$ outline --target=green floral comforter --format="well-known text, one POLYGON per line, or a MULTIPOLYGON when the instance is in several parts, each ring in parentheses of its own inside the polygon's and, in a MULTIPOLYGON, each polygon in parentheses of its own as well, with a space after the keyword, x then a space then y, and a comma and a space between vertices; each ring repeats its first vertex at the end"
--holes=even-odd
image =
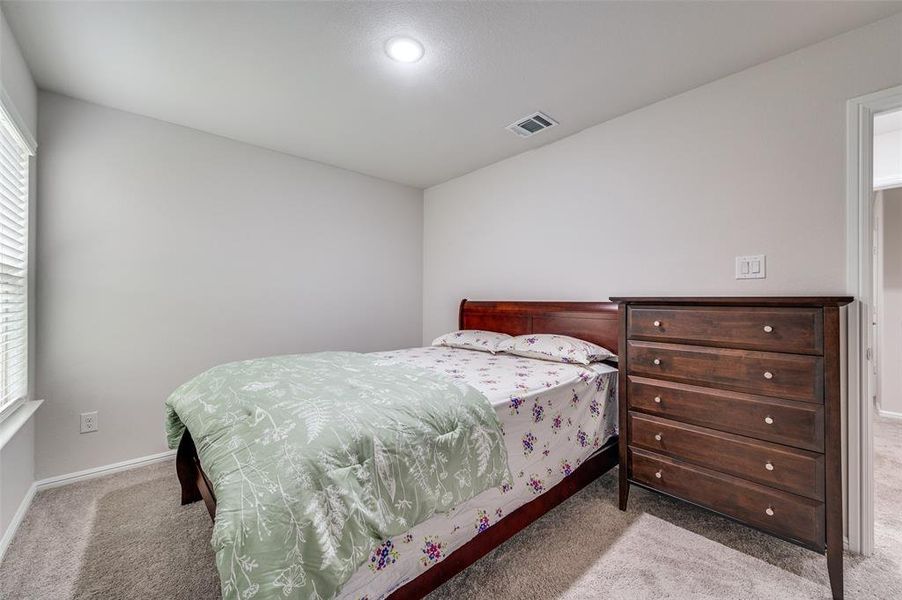
POLYGON ((506 452, 499 421, 488 400, 471 387, 414 367, 399 365, 377 366, 375 356, 354 353, 334 352, 258 359, 216 366, 180 387, 166 400, 168 445, 175 449, 186 426, 194 439, 203 468, 211 480, 218 503, 212 542, 225 598, 331 598, 366 559, 375 542, 397 534, 488 489, 509 480, 506 452))

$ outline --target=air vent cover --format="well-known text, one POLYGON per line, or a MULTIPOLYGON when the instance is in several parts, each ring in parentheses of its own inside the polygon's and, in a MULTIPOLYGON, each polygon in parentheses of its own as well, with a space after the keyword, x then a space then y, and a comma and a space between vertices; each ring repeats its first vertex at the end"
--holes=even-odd
POLYGON ((528 137, 558 124, 554 119, 541 112, 538 112, 519 119, 506 128, 521 137, 528 137))

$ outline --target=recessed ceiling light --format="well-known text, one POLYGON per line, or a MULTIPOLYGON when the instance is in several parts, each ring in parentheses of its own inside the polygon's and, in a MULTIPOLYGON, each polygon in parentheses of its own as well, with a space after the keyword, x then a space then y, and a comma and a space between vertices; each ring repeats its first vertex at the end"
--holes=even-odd
POLYGON ((399 62, 410 63, 419 61, 424 56, 424 47, 420 42, 412 38, 406 37, 394 37, 386 43, 385 50, 389 57, 399 62))

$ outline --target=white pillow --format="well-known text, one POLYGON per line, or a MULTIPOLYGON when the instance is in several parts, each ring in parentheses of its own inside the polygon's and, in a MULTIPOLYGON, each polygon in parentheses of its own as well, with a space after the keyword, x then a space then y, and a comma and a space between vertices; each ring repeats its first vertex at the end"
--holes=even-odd
POLYGON ((435 339, 432 343, 433 346, 441 346, 470 349, 489 352, 494 354, 499 343, 512 337, 510 335, 495 332, 479 330, 460 330, 445 334, 435 339))
POLYGON ((607 349, 592 343, 568 336, 553 334, 531 334, 514 337, 503 341, 497 346, 496 351, 527 357, 566 363, 576 363, 585 365, 617 356, 607 349))

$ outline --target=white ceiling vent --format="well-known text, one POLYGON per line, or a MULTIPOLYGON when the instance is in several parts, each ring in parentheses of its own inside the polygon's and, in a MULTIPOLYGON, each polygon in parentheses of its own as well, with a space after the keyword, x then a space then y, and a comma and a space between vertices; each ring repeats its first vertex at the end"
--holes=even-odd
POLYGON ((538 112, 519 119, 506 128, 521 137, 528 137, 558 124, 554 119, 541 112, 538 112))

